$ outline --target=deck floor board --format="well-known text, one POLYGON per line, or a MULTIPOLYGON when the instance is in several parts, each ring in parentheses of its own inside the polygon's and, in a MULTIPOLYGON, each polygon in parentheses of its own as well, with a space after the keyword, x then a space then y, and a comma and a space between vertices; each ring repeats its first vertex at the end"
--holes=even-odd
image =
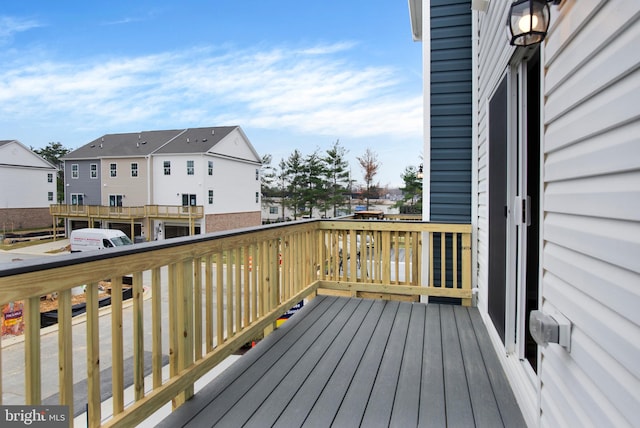
POLYGON ((477 309, 443 305, 337 297, 319 296, 163 421, 161 427, 245 426, 250 427, 333 427, 491 426, 524 426, 524 421, 491 345, 477 309))

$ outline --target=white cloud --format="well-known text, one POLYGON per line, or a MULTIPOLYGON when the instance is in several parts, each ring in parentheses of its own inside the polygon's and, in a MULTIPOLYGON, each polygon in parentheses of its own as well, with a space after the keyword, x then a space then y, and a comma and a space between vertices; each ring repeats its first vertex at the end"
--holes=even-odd
POLYGON ((18 33, 26 31, 41 26, 38 22, 34 20, 24 19, 20 19, 12 17, 6 16, 0 16, 0 45, 7 43, 12 40, 13 36, 18 33))
POLYGON ((85 127, 93 123, 126 131, 131 128, 144 129, 147 122, 166 123, 165 127, 184 126, 202 126, 236 124, 267 129, 287 128, 296 132, 356 138, 381 135, 411 137, 421 134, 422 97, 420 92, 403 90, 404 77, 393 67, 374 66, 362 67, 349 62, 348 53, 356 45, 346 42, 299 49, 276 48, 264 51, 199 49, 128 58, 88 59, 75 63, 35 58, 32 63, 10 66, 0 77, 0 116, 23 121, 38 117, 39 121, 68 121, 70 126, 85 127), (211 123, 213 119, 227 119, 229 123, 211 123))

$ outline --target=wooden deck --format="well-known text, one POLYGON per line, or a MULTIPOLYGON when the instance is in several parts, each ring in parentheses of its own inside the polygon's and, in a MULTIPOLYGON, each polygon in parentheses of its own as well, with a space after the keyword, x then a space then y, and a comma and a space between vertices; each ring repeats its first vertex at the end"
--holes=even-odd
POLYGON ((302 426, 373 427, 453 426, 458 427, 519 427, 525 424, 477 309, 458 306, 319 296, 163 421, 162 427, 298 427, 302 426))

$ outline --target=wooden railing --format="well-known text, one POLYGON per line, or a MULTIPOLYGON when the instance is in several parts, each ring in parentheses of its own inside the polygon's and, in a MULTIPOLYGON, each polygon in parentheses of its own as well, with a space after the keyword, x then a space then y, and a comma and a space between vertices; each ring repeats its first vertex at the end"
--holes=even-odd
POLYGON ((19 262, 0 269, 0 303, 25 301, 25 403, 3 403, 39 405, 43 397, 42 367, 50 363, 59 374, 58 391, 61 404, 69 405, 73 415, 73 384, 79 380, 72 356, 80 351, 85 353, 88 394, 88 421, 90 426, 136 426, 169 401, 178 406, 193 395, 195 382, 238 348, 272 330, 278 317, 301 300, 312 297, 317 292, 346 292, 352 295, 395 296, 433 295, 462 298, 463 304, 469 304, 471 296, 470 226, 386 221, 316 220, 148 243, 91 253, 80 253, 19 262), (40 297, 58 292, 59 312, 57 362, 49 354, 45 360, 41 354, 40 297), (87 303, 86 322, 77 325, 86 329, 86 343, 72 343, 71 289, 80 285, 85 285, 87 303), (133 345, 133 403, 124 404, 124 340, 133 345), (128 329, 123 326, 122 278, 125 274, 131 276, 133 285, 132 324, 128 329), (101 368, 104 361, 111 361, 112 405, 107 410, 100 398, 101 368), (99 317, 99 284, 108 277, 112 288, 110 316, 99 317), (151 353, 151 381, 145 384, 144 352, 151 353), (110 349, 101 349, 100 335, 110 330, 110 349), (163 355, 169 355, 168 374, 163 369, 163 355), (430 278, 424 285, 422 278, 430 278))
POLYGON ((129 219, 152 218, 178 218, 182 219, 197 218, 202 218, 204 214, 204 206, 170 206, 164 205, 126 206, 79 205, 61 204, 53 204, 49 206, 51 216, 66 217, 107 218, 129 219))

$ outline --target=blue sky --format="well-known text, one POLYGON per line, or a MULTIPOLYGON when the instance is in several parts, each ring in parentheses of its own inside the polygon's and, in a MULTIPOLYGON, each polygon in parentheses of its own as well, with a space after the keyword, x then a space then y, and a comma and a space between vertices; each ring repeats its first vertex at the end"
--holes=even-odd
POLYGON ((421 44, 412 41, 406 0, 339 0, 307 1, 293 0, 73 1, 34 0, 2 3, 0 14, 0 139, 17 139, 27 146, 40 148, 55 140, 72 150, 104 134, 193 127, 240 125, 260 155, 271 153, 276 163, 297 148, 305 155, 318 149, 323 153, 337 138, 347 150, 354 180, 362 181, 362 171, 355 158, 371 147, 381 164, 377 179, 381 185, 400 185, 404 167, 422 162, 422 103, 421 44))

